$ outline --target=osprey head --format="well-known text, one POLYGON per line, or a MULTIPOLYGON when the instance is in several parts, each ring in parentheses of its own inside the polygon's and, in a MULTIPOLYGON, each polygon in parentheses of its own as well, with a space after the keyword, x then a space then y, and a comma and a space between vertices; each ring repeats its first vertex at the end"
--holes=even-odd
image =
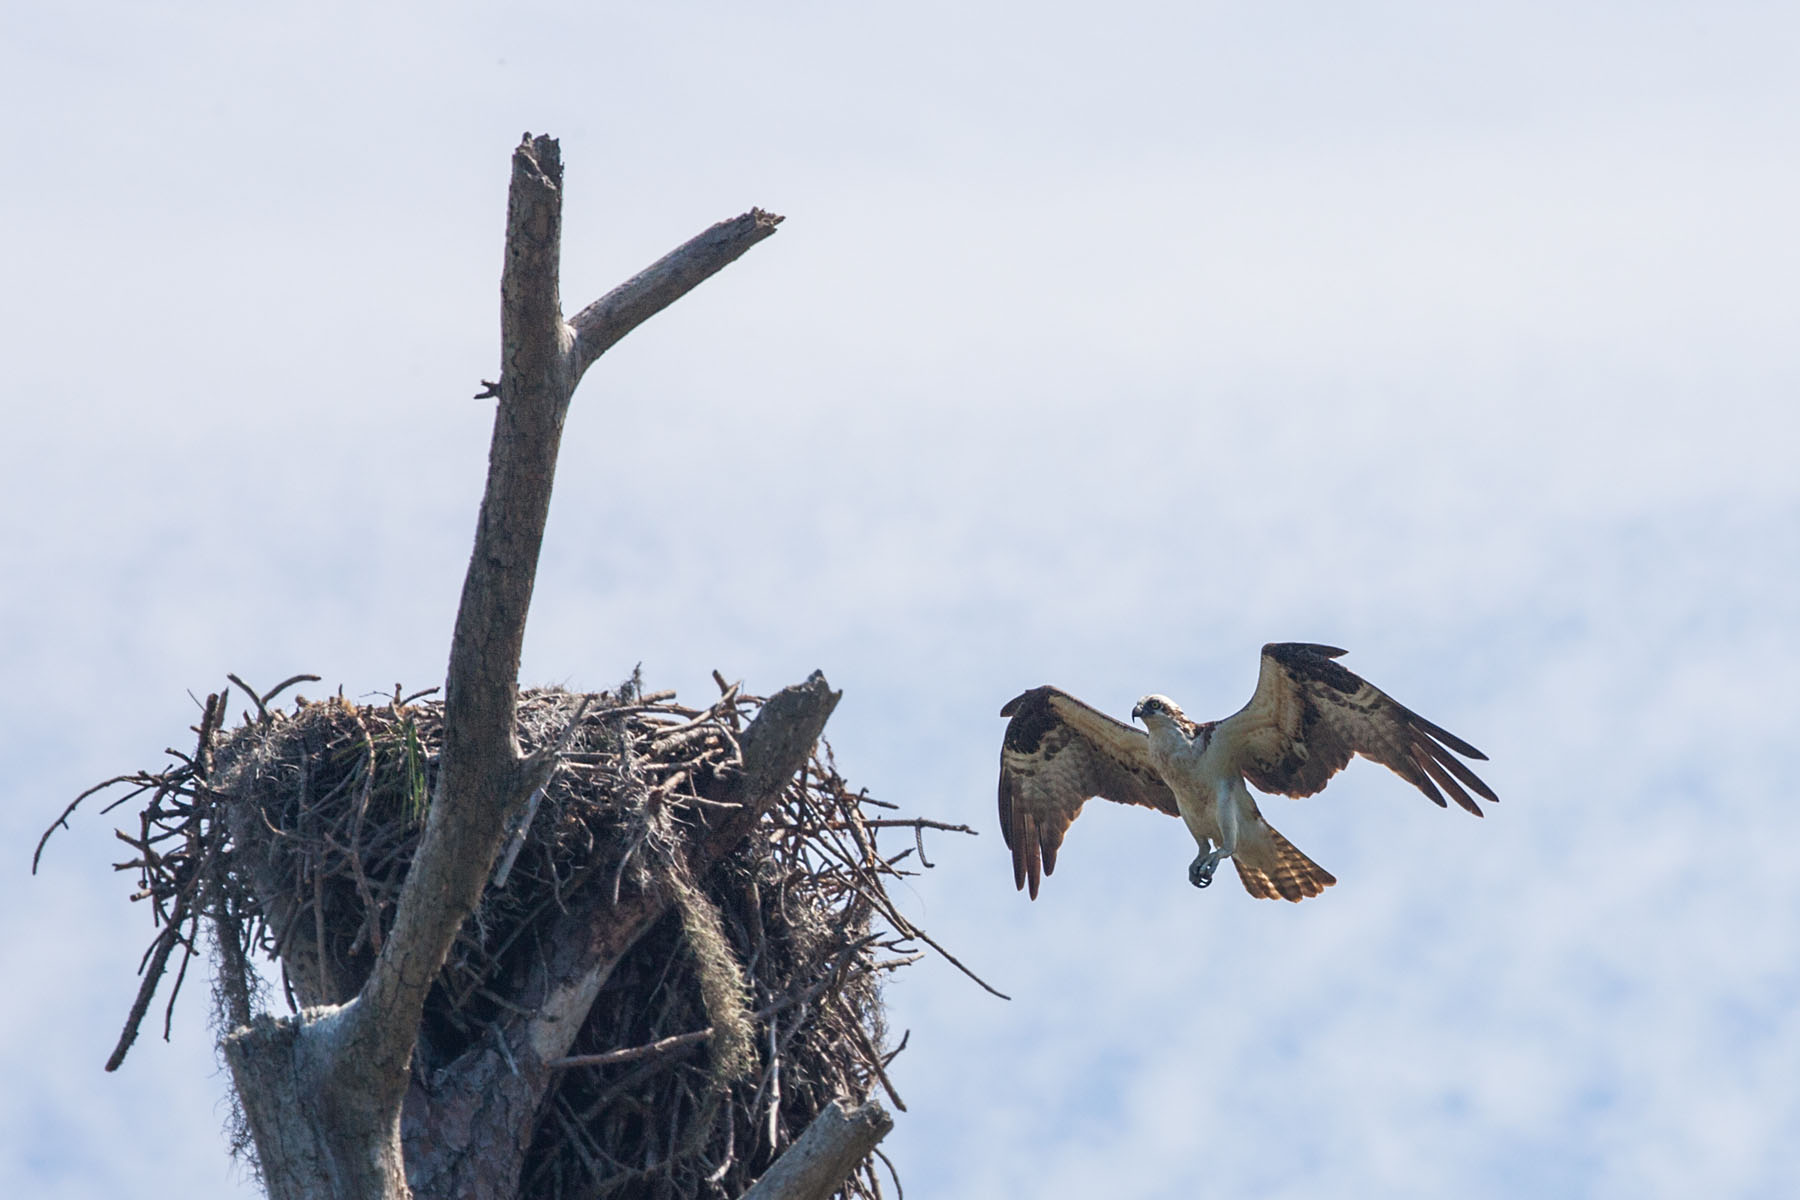
POLYGON ((1147 726, 1152 715, 1159 715, 1168 719, 1179 718, 1182 714, 1178 705, 1167 697, 1157 694, 1144 696, 1135 706, 1131 713, 1133 720, 1143 720, 1147 726))

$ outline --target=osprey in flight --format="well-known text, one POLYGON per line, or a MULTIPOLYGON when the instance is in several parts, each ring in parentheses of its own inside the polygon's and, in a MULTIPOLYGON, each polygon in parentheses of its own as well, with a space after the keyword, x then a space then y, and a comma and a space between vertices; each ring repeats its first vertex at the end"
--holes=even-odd
POLYGON ((1001 830, 1012 853, 1016 886, 1037 897, 1041 875, 1051 874, 1066 831, 1091 796, 1148 807, 1182 818, 1200 848, 1188 874, 1195 887, 1208 887, 1220 860, 1231 857, 1247 891, 1254 897, 1300 901, 1335 883, 1335 878, 1291 844, 1262 817, 1245 781, 1263 791, 1298 797, 1313 795, 1357 753, 1386 766, 1445 808, 1444 792, 1476 817, 1484 814, 1468 792, 1493 802, 1498 796, 1453 754, 1485 761, 1482 752, 1406 708, 1334 660, 1346 651, 1316 644, 1278 643, 1264 646, 1256 691, 1242 711, 1222 720, 1196 725, 1166 696, 1147 695, 1132 709, 1149 733, 1115 720, 1050 685, 1029 690, 1006 704, 999 715, 1010 718, 1002 749, 998 795, 1001 830))

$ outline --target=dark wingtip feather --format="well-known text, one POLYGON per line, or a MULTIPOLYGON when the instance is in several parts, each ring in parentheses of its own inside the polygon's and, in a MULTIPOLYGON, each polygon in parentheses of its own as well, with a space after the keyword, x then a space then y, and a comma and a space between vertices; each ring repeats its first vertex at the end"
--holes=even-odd
MULTIPOLYGON (((1016 889, 1024 889, 1027 883, 1029 854, 1022 839, 1024 835, 1031 833, 1027 830, 1016 830, 1014 835, 1018 840, 1014 842, 1012 854, 1016 889)), ((1035 878, 1032 883, 1035 898, 1035 878)))
MULTIPOLYGON (((1499 798, 1490 787, 1463 763, 1456 759, 1451 752, 1480 761, 1488 761, 1488 756, 1470 744, 1403 706, 1396 705, 1416 734, 1424 734, 1424 744, 1429 755, 1443 765, 1459 780, 1484 799, 1497 803, 1499 798)), ((1480 814, 1478 809, 1469 804, 1462 806, 1480 814)))
POLYGON ((1406 710, 1405 715, 1417 734, 1427 735, 1416 739, 1430 757, 1440 764, 1465 785, 1485 799, 1498 803, 1498 798, 1494 791, 1467 766, 1456 758, 1452 752, 1485 761, 1487 757, 1441 728, 1406 710))
POLYGON ((1410 748, 1410 758, 1415 768, 1414 773, 1409 779, 1418 789, 1441 808, 1447 808, 1448 804, 1431 777, 1431 759, 1419 748, 1415 746, 1410 748))
MULTIPOLYGON (((1460 808, 1479 816, 1483 814, 1478 804, 1472 799, 1458 782, 1458 776, 1474 777, 1470 772, 1441 748, 1430 742, 1420 742, 1411 747, 1410 756, 1419 769, 1450 793, 1460 808)), ((1480 785, 1479 790, 1486 791, 1485 785, 1480 785)))
POLYGON ((1015 828, 1016 816, 1013 803, 1011 781, 1006 772, 1003 759, 998 788, 998 804, 1000 824, 1004 842, 1011 852, 1016 889, 1022 890, 1026 885, 1026 871, 1023 835, 1026 831, 1015 828))
POLYGON ((998 786, 998 814, 1004 842, 1011 850, 1015 845, 1013 827, 1013 808, 1010 783, 1003 760, 998 786))
POLYGON ((1445 746, 1459 754, 1472 759, 1487 761, 1488 756, 1467 742, 1402 705, 1395 704, 1403 713, 1407 722, 1440 742, 1445 746))
POLYGON ((1463 763, 1447 753, 1442 753, 1437 756, 1456 778, 1486 800, 1497 803, 1498 797, 1491 788, 1463 763))
POLYGON ((1284 654, 1304 653, 1329 658, 1342 657, 1348 653, 1346 649, 1315 643, 1289 642, 1291 643, 1269 643, 1264 645, 1262 652, 1265 656, 1280 657, 1284 654))

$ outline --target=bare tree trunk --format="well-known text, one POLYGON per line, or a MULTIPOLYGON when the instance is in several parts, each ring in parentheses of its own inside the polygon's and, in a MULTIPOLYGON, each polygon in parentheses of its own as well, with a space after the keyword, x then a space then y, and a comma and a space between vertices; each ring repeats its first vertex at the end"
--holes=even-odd
MULTIPOLYGON (((546 959, 536 965, 519 993, 531 1015, 514 1014, 497 1026, 488 1042, 463 1056, 430 1087, 416 1086, 407 1106, 404 1141, 418 1190, 433 1196, 488 1197, 513 1195, 540 1102, 551 1080, 553 1063, 566 1054, 597 994, 624 953, 671 909, 674 898, 654 886, 646 890, 623 889, 616 903, 600 888, 577 900, 545 932, 546 959)), ((743 838, 806 760, 838 698, 817 672, 805 683, 787 688, 771 697, 743 736, 745 771, 721 799, 739 795, 741 803, 699 848, 689 868, 698 878, 743 838)))
MULTIPOLYGON (((756 210, 715 225, 565 322, 557 289, 563 175, 556 141, 528 135, 513 155, 502 288, 502 361, 488 478, 451 647, 441 759, 425 831, 371 975, 353 1000, 283 1019, 261 1018, 227 1036, 224 1047, 270 1195, 278 1200, 342 1197, 391 1200, 419 1192, 433 1196, 497 1197, 514 1195, 537 1105, 596 992, 617 959, 668 908, 668 898, 648 891, 568 913, 531 1002, 538 1006, 430 1081, 414 1080, 410 1067, 426 995, 488 880, 509 820, 556 767, 555 752, 522 755, 514 733, 520 653, 565 417, 576 385, 589 365, 628 332, 772 233, 781 218, 756 210)), ((710 832, 694 865, 701 870, 742 839, 775 793, 802 765, 837 699, 818 675, 773 697, 744 736, 744 770, 723 797, 743 806, 710 832)))

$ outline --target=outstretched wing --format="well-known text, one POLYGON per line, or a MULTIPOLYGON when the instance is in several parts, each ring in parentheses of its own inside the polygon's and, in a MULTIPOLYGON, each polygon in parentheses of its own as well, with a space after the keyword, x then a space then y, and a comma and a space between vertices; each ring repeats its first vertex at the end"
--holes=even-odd
POLYGON ((1442 807, 1447 805, 1441 788, 1469 813, 1483 815, 1470 793, 1497 802, 1496 794, 1454 755, 1485 761, 1487 755, 1403 706, 1333 660, 1346 652, 1332 647, 1299 643, 1278 643, 1264 646, 1258 685, 1249 705, 1220 724, 1216 735, 1233 748, 1233 763, 1255 787, 1267 792, 1300 797, 1317 793, 1356 753, 1388 767, 1442 807))
POLYGON ((1141 805, 1179 816, 1175 798, 1150 761, 1147 734, 1104 714, 1054 687, 1043 686, 1021 694, 1004 706, 999 715, 1011 718, 1003 742, 998 792, 1000 825, 1013 857, 1015 884, 1036 899, 1041 875, 1051 874, 1064 834, 1089 798, 1097 796, 1122 803, 1141 805))

